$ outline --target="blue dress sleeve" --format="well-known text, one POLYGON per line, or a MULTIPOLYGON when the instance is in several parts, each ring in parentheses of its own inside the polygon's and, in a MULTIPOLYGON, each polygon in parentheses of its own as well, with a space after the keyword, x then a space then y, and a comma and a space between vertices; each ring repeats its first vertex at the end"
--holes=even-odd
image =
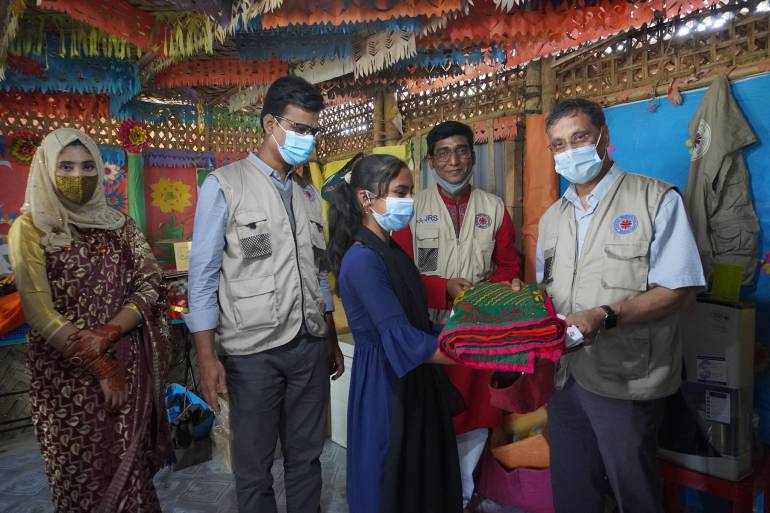
POLYGON ((384 262, 380 256, 366 246, 354 245, 348 251, 352 253, 346 256, 340 274, 340 279, 363 306, 380 336, 385 356, 396 375, 400 378, 427 360, 436 350, 438 346, 437 338, 412 326, 394 292, 384 262))

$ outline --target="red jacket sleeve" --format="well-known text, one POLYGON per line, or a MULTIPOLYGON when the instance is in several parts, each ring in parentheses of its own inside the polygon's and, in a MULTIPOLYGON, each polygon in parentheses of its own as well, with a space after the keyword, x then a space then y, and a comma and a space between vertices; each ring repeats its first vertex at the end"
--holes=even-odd
POLYGON ((491 277, 492 282, 509 282, 514 278, 521 278, 521 263, 520 256, 515 243, 515 230, 510 216, 506 208, 500 228, 495 235, 495 247, 492 255, 492 259, 496 267, 495 271, 491 277))
MULTIPOLYGON (((447 309, 451 308, 453 303, 451 299, 447 294, 447 279, 439 276, 425 275, 420 274, 426 291, 428 308, 447 309)), ((413 246, 412 234, 410 226, 407 227, 397 232, 392 232, 391 237, 413 261, 415 260, 413 246)))

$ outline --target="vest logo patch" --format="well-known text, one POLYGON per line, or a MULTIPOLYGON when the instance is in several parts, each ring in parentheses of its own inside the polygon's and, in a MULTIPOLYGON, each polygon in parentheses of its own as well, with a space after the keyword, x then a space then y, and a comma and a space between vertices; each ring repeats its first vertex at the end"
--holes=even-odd
POLYGON ((638 227, 638 220, 636 216, 632 214, 624 214, 617 217, 613 222, 613 227, 615 231, 619 234, 624 235, 632 233, 636 231, 638 227))
POLYGON ((315 201, 315 195, 312 189, 313 188, 308 187, 308 188, 303 189, 305 195, 310 202, 315 201))
POLYGON ((419 224, 438 224, 439 220, 439 216, 435 214, 426 214, 417 218, 416 223, 419 224))
POLYGON ((478 228, 485 229, 490 227, 492 223, 491 218, 489 215, 482 213, 476 215, 475 220, 475 226, 478 228))

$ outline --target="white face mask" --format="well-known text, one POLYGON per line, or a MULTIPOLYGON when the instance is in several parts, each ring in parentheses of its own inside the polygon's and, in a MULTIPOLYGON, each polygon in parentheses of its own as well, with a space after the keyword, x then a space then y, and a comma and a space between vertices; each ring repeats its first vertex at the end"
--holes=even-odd
POLYGON ((558 154, 554 155, 556 172, 572 183, 577 184, 584 184, 590 182, 600 173, 604 158, 599 156, 596 149, 602 137, 601 132, 596 144, 572 149, 558 154))

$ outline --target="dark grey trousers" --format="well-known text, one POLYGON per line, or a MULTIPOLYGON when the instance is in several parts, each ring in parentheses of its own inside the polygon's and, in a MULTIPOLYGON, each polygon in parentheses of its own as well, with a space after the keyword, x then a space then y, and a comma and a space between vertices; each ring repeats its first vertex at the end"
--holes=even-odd
POLYGON ((230 405, 231 448, 239 513, 276 513, 277 509, 271 472, 278 436, 283 450, 287 513, 318 513, 322 486, 320 458, 325 438, 325 422, 329 393, 329 363, 325 340, 305 335, 298 337, 287 345, 256 354, 241 356, 229 356, 224 359, 230 405))
POLYGON ((662 421, 664 400, 635 401, 606 398, 587 391, 570 378, 563 390, 557 390, 548 403, 551 458, 551 473, 553 496, 556 513, 602 513, 604 509, 604 495, 613 494, 620 510, 623 513, 663 513, 661 481, 656 458, 658 445, 657 436, 662 421))

